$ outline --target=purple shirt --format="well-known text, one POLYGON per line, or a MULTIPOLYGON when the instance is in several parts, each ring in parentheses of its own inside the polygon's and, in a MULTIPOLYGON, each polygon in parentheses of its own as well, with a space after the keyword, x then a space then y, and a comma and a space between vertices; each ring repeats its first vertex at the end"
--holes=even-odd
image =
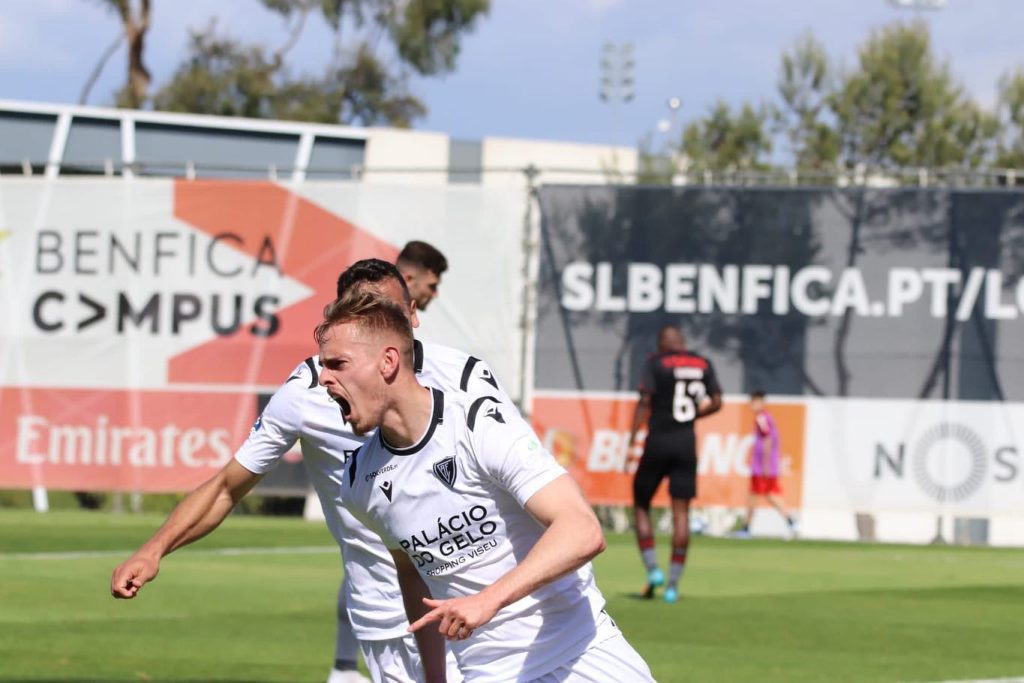
POLYGON ((754 428, 754 441, 752 450, 751 471, 752 476, 760 476, 777 477, 779 473, 779 464, 780 442, 775 422, 768 410, 763 410, 755 414, 754 428), (766 454, 765 449, 766 441, 771 441, 771 450, 766 454))

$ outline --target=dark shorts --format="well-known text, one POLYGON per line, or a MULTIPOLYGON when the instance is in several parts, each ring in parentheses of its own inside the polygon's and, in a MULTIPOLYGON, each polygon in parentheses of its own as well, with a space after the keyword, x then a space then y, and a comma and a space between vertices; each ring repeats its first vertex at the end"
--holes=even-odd
POLYGON ((696 480, 697 458, 695 435, 693 431, 648 434, 644 452, 633 480, 634 506, 644 508, 648 508, 656 490, 664 478, 669 478, 669 494, 674 499, 690 500, 696 496, 696 480))

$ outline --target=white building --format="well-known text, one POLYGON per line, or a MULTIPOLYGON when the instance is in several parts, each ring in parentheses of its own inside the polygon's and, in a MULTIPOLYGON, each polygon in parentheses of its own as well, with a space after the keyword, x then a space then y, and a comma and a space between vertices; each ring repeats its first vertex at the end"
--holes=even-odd
POLYGON ((617 174, 629 178, 637 171, 637 152, 634 148, 508 138, 454 139, 444 133, 377 127, 372 128, 132 110, 0 100, 0 174, 167 176, 257 178, 299 181, 310 179, 429 185, 472 183, 488 185, 525 184, 525 168, 538 168, 544 182, 571 183, 604 183, 617 174))

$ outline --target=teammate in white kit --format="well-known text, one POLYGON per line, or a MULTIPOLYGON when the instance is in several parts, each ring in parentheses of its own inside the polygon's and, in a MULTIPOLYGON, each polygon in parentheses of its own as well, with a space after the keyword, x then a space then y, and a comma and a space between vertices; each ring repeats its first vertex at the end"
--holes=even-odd
MULTIPOLYGON (((421 667, 414 639, 410 634, 393 561, 379 538, 346 512, 341 503, 341 474, 346 459, 367 437, 354 435, 325 390, 316 383, 320 369, 316 356, 300 363, 268 403, 246 441, 225 468, 185 498, 157 533, 113 573, 111 588, 114 597, 131 598, 157 574, 161 557, 211 532, 227 516, 235 504, 299 441, 311 480, 321 502, 330 531, 341 547, 345 571, 342 592, 347 607, 341 616, 349 620, 374 681, 422 681, 421 667)), ((449 347, 416 342, 414 365, 422 381, 449 391, 486 391, 508 402, 485 362, 449 347)), ((417 325, 416 309, 395 266, 375 258, 354 263, 338 280, 339 293, 367 288, 404 306, 411 325, 417 325)), ((334 680, 361 680, 356 671, 334 671, 334 680)), ((448 676, 449 681, 460 680, 454 666, 448 676)))
MULTIPOLYGON (((369 546, 376 555, 376 560, 388 571, 386 576, 366 576, 361 568, 350 570, 348 563, 338 591, 335 663, 327 683, 347 683, 348 672, 355 667, 356 648, 360 648, 375 680, 390 669, 394 680, 412 680, 398 675, 403 668, 407 677, 420 671, 418 654, 413 637, 403 631, 398 637, 390 627, 395 614, 400 613, 404 620, 404 610, 398 600, 400 593, 390 556, 375 534, 370 533, 371 539, 353 553, 347 553, 342 543, 342 555, 361 553, 369 546), (379 629, 358 627, 379 612, 383 627, 379 629), (379 587, 382 578, 390 587, 388 594, 382 596, 379 587), (388 661, 381 673, 373 669, 388 661), (377 611, 374 602, 387 604, 377 611)), ((365 286, 370 286, 406 309, 413 327, 418 325, 418 312, 436 296, 441 274, 447 269, 447 261, 440 251, 425 242, 413 241, 406 244, 394 265, 379 259, 365 259, 354 264, 338 277, 337 297, 365 286)), ((501 389, 486 363, 461 351, 449 347, 416 341, 416 370, 422 382, 451 391, 497 391, 503 400, 511 402, 501 389)), ((448 683, 461 680, 453 659, 449 657, 448 683)), ((341 516, 367 533, 358 522, 342 510, 341 516)), ((360 563, 364 566, 369 557, 363 557, 360 563)))
MULTIPOLYGON (((372 548, 377 560, 377 576, 365 576, 362 569, 351 570, 347 560, 345 574, 338 591, 336 663, 355 655, 351 648, 351 633, 358 640, 372 674, 375 665, 371 661, 394 661, 399 665, 384 668, 396 670, 404 668, 407 674, 420 672, 419 656, 413 636, 404 630, 397 637, 391 628, 372 629, 360 628, 355 625, 377 614, 382 622, 389 614, 388 627, 397 613, 407 626, 393 563, 389 554, 377 535, 368 531, 342 508, 339 514, 370 537, 364 547, 372 548), (381 585, 388 585, 387 593, 381 593, 381 585)), ((406 246, 399 258, 400 263, 394 265, 379 259, 365 259, 354 264, 338 278, 337 293, 339 297, 369 287, 405 309, 413 327, 418 326, 419 298, 414 297, 407 270, 417 270, 417 265, 428 274, 438 271, 432 281, 436 284, 446 264, 441 253, 426 243, 416 242, 406 246)), ((486 362, 454 348, 416 341, 414 345, 414 370, 422 383, 451 392, 477 394, 484 392, 496 396, 515 411, 512 401, 501 388, 486 362)), ((453 660, 449 657, 448 682, 453 683, 461 679, 453 660)), ((409 680, 392 671, 390 680, 409 680)), ((437 297, 436 286, 429 290, 428 300, 437 297)), ((316 371, 320 370, 318 358, 312 358, 316 371)), ((340 679, 338 668, 331 675, 340 679)), ((344 557, 348 557, 346 546, 342 545, 344 557)), ((337 414, 337 405, 330 404, 337 414)), ((370 559, 364 556, 362 564, 370 559)))
POLYGON ((438 290, 442 276, 448 267, 447 259, 438 249, 425 242, 414 240, 407 243, 397 257, 395 264, 405 281, 411 296, 415 302, 419 311, 426 311, 431 301, 439 295, 438 290))
POLYGON ((337 402, 356 435, 375 433, 348 461, 341 494, 350 512, 381 536, 395 560, 411 630, 415 631, 428 681, 444 680, 444 637, 449 640, 466 681, 652 681, 648 668, 604 611, 604 599, 594 582, 589 560, 605 548, 600 525, 576 484, 542 447, 528 424, 493 396, 463 398, 418 384, 415 373, 412 330, 402 310, 383 297, 367 292, 334 302, 316 332, 322 366, 320 382, 337 402))

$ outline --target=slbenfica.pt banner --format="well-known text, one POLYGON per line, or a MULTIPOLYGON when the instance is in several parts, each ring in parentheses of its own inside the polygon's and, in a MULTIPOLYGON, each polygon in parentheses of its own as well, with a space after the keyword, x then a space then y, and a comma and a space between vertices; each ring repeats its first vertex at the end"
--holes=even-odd
MULTIPOLYGON (((809 467, 819 481, 844 472, 835 448, 811 448, 804 411, 812 396, 836 401, 979 402, 991 413, 1005 402, 1024 402, 1024 252, 1024 193, 1001 190, 772 188, 546 187, 539 191, 542 220, 536 339, 534 424, 571 465, 593 500, 630 504, 630 476, 637 453, 625 453, 625 441, 644 361, 664 324, 682 329, 690 348, 711 360, 724 392, 731 397, 721 415, 697 422, 701 476, 698 503, 740 505, 747 491, 745 478, 752 426, 744 396, 757 388, 768 393, 791 469, 783 478, 788 504, 800 506, 809 467)), ((815 433, 906 434, 907 411, 846 412, 827 410, 815 433), (852 423, 853 415, 870 415, 870 422, 852 423)), ((939 491, 958 489, 975 458, 951 436, 963 430, 939 427, 946 465, 923 458, 939 491)), ((883 500, 860 491, 856 501, 883 500)))

